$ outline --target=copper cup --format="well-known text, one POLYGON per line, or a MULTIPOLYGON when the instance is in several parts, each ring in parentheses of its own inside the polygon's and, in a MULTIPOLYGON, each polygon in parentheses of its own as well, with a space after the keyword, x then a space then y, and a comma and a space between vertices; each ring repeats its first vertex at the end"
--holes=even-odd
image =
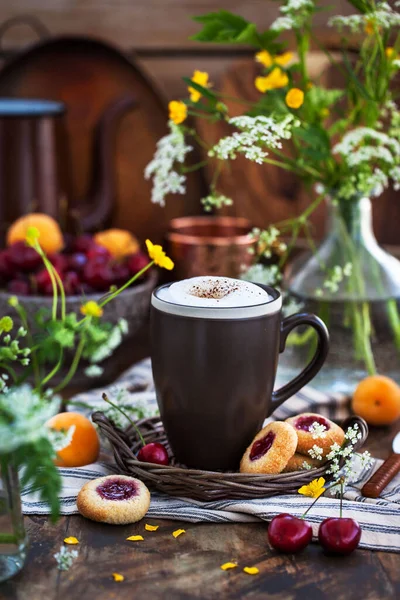
POLYGON ((249 238, 248 234, 251 229, 251 223, 245 218, 222 216, 195 216, 191 217, 182 217, 171 220, 166 238, 168 246, 168 252, 175 264, 174 279, 183 279, 196 276, 215 275, 238 278, 242 272, 252 264, 254 259, 253 254, 248 251, 254 247, 254 241, 249 238))

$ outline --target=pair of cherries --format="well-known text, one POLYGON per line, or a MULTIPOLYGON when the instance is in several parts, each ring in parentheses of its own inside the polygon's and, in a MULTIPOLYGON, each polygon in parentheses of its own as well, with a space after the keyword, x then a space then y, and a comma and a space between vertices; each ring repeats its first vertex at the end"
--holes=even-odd
MULTIPOLYGON (((273 518, 268 529, 268 538, 271 545, 276 550, 287 553, 295 553, 304 549, 312 541, 312 526, 305 520, 286 513, 282 513, 273 518)), ((353 552, 358 546, 361 536, 361 527, 356 521, 350 518, 331 518, 324 519, 320 526, 318 536, 319 542, 326 552, 334 554, 347 555, 353 552)))

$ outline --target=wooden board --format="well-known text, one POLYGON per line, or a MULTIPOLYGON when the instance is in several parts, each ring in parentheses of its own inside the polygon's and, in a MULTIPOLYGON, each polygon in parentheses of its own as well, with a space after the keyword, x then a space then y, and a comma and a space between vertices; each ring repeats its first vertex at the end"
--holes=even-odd
MULTIPOLYGON (((193 47, 193 42, 188 41, 188 37, 199 31, 199 25, 192 21, 192 16, 223 9, 235 12, 254 22, 261 28, 267 28, 280 12, 278 3, 266 0, 200 0, 194 2, 190 0, 84 0, 71 2, 70 0, 13 0, 9 3, 4 0, 0 4, 0 23, 8 18, 24 14, 33 14, 40 19, 53 35, 76 34, 98 36, 111 43, 117 43, 123 48, 128 49, 193 47)), ((33 40, 32 32, 23 25, 7 33, 7 47, 21 46, 33 40)), ((324 0, 321 4, 327 6, 334 4, 335 14, 348 14, 355 11, 345 0, 336 0, 335 4, 328 0, 324 0)), ((322 11, 315 16, 316 27, 326 24, 330 12, 322 11)))

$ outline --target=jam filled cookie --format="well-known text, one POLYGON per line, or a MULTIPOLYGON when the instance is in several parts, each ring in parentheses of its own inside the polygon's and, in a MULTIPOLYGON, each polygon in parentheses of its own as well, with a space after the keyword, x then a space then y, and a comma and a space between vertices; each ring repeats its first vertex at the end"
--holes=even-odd
POLYGON ((323 449, 322 457, 328 454, 333 443, 342 444, 344 440, 344 431, 337 425, 328 419, 320 415, 313 413, 303 413, 294 417, 288 418, 285 422, 290 424, 294 427, 298 437, 298 443, 296 452, 304 455, 309 456, 308 452, 315 445, 323 449))
POLYGON ((314 459, 309 456, 302 455, 296 452, 289 460, 286 466, 283 471, 284 473, 289 472, 303 471, 308 468, 304 466, 304 462, 311 467, 309 468, 316 468, 320 467, 326 461, 314 459))
POLYGON ((85 484, 81 489, 77 498, 77 506, 81 515, 95 521, 112 524, 128 524, 136 522, 142 519, 148 511, 150 504, 150 493, 146 486, 139 480, 131 477, 120 475, 110 475, 93 480, 85 484))
POLYGON ((296 432, 290 424, 283 422, 273 422, 264 427, 255 437, 243 456, 240 465, 240 472, 245 473, 276 474, 280 473, 284 469, 288 462, 295 452, 297 444, 297 437, 296 432))

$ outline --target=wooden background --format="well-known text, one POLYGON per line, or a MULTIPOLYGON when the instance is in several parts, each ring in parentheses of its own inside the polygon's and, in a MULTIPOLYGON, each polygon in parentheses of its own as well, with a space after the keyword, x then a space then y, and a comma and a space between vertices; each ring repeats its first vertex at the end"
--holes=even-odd
MULTIPOLYGON (((252 50, 247 48, 203 45, 187 39, 200 28, 190 17, 214 10, 228 9, 254 21, 260 28, 267 27, 277 17, 279 4, 266 0, 116 0, 0 0, 0 21, 23 15, 32 15, 40 20, 53 36, 72 35, 91 36, 107 42, 117 47, 147 75, 166 106, 168 100, 185 94, 186 89, 181 77, 192 73, 195 68, 208 71, 214 86, 248 97, 254 96, 253 82, 255 70, 252 50)), ((263 226, 303 210, 311 198, 294 179, 273 168, 236 161, 231 179, 224 182, 224 191, 234 194, 235 205, 231 212, 250 218, 255 225, 263 226)), ((134 177, 119 181, 120 187, 125 189, 118 203, 114 224, 133 228, 139 226, 137 233, 143 237, 150 228, 157 238, 164 231, 168 218, 179 214, 201 212, 199 201, 205 188, 198 179, 192 186, 187 200, 179 199, 164 216, 159 209, 149 208, 150 184, 141 181, 142 165, 134 177), (138 199, 134 208, 129 199, 134 192, 138 199)), ((380 240, 393 245, 399 242, 397 223, 400 215, 397 208, 398 194, 390 192, 379 200, 375 214, 375 230, 380 240)), ((35 35, 27 25, 17 25, 5 33, 1 41, 0 54, 3 61, 12 57, 35 41, 35 35)), ((334 49, 340 42, 326 23, 331 11, 321 11, 315 18, 318 36, 334 49)), ((334 7, 334 14, 348 14, 355 11, 346 0, 322 0, 321 6, 334 7)), ((317 73, 327 70, 326 58, 318 51, 312 55, 312 69, 317 73)), ((316 234, 321 235, 324 229, 325 213, 322 209, 314 218, 316 234)), ((80 172, 77 185, 81 193, 87 186, 89 172, 80 172)), ((135 168, 134 158, 125 153, 123 160, 126 174, 131 160, 133 172, 135 168)), ((84 158, 80 161, 90 171, 90 161, 84 158)), ((151 139, 148 153, 152 152, 155 139, 151 139)))

